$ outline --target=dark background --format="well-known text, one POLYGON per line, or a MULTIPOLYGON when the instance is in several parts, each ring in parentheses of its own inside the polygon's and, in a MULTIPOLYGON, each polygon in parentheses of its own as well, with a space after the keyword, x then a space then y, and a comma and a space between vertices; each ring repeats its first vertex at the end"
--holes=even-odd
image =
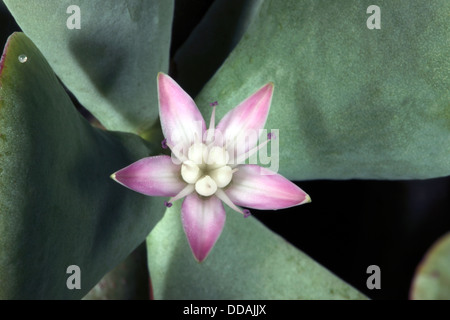
MULTIPOLYGON (((407 299, 415 269, 431 245, 441 236, 450 230, 450 177, 425 180, 391 181, 357 180, 341 181, 299 181, 295 183, 311 196, 313 202, 302 206, 276 212, 252 210, 253 215, 273 230, 343 279, 373 299, 407 299), (369 265, 378 265, 381 269, 381 290, 369 290, 366 286, 367 275, 366 270, 369 265)), ((205 14, 213 0, 177 0, 176 4, 172 35, 171 58, 205 14)), ((20 29, 0 1, 0 42, 2 46, 11 33, 20 29)), ((171 61, 171 75, 176 78, 176 63, 171 61)), ((82 113, 89 118, 89 113, 78 105, 82 113)))

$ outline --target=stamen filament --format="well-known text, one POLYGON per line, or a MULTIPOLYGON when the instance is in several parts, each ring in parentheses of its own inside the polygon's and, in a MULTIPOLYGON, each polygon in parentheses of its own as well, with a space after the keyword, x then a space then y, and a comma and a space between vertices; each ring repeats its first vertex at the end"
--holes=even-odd
POLYGON ((180 162, 184 162, 185 161, 189 159, 181 153, 177 152, 179 151, 175 149, 171 144, 167 143, 167 141, 166 140, 166 144, 170 149, 175 156, 180 162))
POLYGON ((182 198, 190 194, 191 193, 195 190, 195 188, 193 184, 189 184, 184 188, 175 196, 169 199, 168 203, 173 203, 173 202, 182 198))
POLYGON ((259 144, 259 145, 248 151, 243 153, 237 157, 236 162, 236 163, 231 164, 232 167, 240 164, 244 164, 245 160, 247 159, 255 153, 260 149, 266 145, 270 140, 265 140, 265 141, 259 144))
POLYGON ((217 189, 216 193, 215 194, 218 198, 228 205, 231 209, 235 210, 235 211, 244 215, 244 212, 232 202, 226 194, 222 189, 217 189))
POLYGON ((206 144, 208 144, 213 141, 214 136, 215 126, 215 112, 216 108, 214 105, 213 110, 211 116, 210 123, 208 131, 206 140, 206 144))

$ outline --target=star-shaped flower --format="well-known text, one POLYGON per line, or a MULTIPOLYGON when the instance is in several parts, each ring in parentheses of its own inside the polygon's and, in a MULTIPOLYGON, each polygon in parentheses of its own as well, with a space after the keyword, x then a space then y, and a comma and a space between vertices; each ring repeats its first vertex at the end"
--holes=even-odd
POLYGON ((144 158, 114 173, 111 178, 134 191, 151 196, 171 197, 166 206, 170 207, 174 201, 184 198, 181 209, 182 224, 194 256, 199 261, 203 261, 207 256, 219 237, 224 226, 226 215, 222 202, 245 217, 249 215, 249 211, 239 206, 265 210, 286 208, 310 202, 310 197, 297 186, 282 176, 265 168, 252 164, 245 164, 245 160, 260 149, 273 137, 270 133, 266 142, 257 145, 258 136, 254 134, 264 128, 271 102, 273 91, 273 83, 268 83, 225 115, 223 119, 215 127, 215 102, 208 131, 204 120, 194 101, 173 79, 162 73, 158 73, 159 112, 162 128, 165 139, 162 145, 170 147, 173 157, 164 155, 144 158))

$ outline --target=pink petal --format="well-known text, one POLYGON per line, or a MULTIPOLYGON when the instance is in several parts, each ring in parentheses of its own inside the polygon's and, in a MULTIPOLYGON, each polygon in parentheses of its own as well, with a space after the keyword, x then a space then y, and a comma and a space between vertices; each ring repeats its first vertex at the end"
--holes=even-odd
POLYGON ((216 242, 222 231, 226 217, 224 208, 221 201, 217 197, 213 196, 208 198, 200 198, 195 192, 186 197, 182 205, 182 221, 185 232, 192 251, 196 259, 200 262, 205 259, 216 242))
POLYGON ((243 165, 238 167, 238 171, 234 173, 232 182, 226 193, 232 202, 239 206, 247 207, 264 210, 287 208, 309 202, 311 201, 309 196, 297 186, 286 178, 267 169, 256 165, 243 165))
POLYGON ((186 185, 180 177, 180 166, 173 163, 171 157, 167 156, 156 156, 144 158, 114 173, 111 177, 116 181, 128 188, 143 194, 151 196, 173 196, 180 192, 186 185))
POLYGON ((162 129, 169 146, 181 148, 187 148, 191 145, 195 138, 201 140, 206 129, 206 125, 204 120, 195 103, 192 99, 172 78, 165 74, 159 72, 158 77, 159 110, 162 129))
POLYGON ((264 128, 269 111, 274 87, 273 83, 268 83, 248 98, 242 102, 236 107, 229 111, 222 119, 217 126, 217 130, 221 132, 228 144, 228 146, 246 146, 241 150, 237 150, 236 155, 239 155, 255 147, 259 136, 259 130, 264 128), (248 140, 246 141, 242 141, 245 136, 248 140), (237 144, 236 139, 240 140, 237 144))

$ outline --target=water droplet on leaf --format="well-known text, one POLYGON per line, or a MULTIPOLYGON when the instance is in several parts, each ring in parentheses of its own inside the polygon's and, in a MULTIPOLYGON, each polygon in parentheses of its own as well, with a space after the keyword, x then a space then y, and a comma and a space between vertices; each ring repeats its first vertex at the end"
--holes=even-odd
POLYGON ((20 63, 25 63, 27 60, 28 59, 26 55, 22 54, 18 56, 18 59, 20 63))

